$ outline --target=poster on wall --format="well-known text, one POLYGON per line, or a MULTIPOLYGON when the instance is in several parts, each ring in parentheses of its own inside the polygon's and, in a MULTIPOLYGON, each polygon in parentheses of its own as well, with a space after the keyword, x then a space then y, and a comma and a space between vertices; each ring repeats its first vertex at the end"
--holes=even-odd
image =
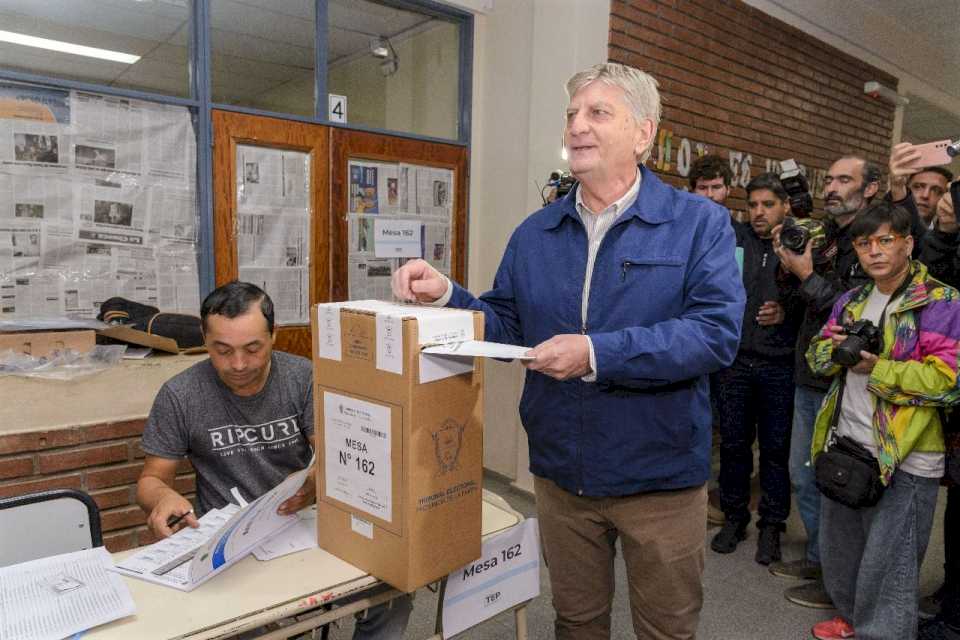
POLYGON ((349 162, 350 179, 347 216, 348 250, 348 294, 350 299, 372 299, 391 300, 390 275, 406 261, 415 257, 424 259, 448 277, 451 271, 451 239, 453 221, 454 171, 447 169, 403 163, 388 163, 354 159, 349 162))
POLYGON ((58 316, 95 317, 103 300, 118 295, 168 311, 195 313, 199 305, 197 248, 196 147, 190 111, 186 108, 87 92, 50 89, 18 83, 0 81, 0 319, 58 316))

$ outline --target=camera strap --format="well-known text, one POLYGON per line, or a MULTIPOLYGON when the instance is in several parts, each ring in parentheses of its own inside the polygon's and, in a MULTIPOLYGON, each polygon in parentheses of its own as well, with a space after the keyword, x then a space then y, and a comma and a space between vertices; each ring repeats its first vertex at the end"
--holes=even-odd
MULTIPOLYGON (((828 448, 835 444, 837 438, 836 434, 844 393, 846 381, 847 369, 844 367, 840 374, 840 380, 837 398, 826 443, 828 448)), ((912 281, 913 270, 912 265, 909 272, 905 279, 891 295, 884 306, 879 320, 878 327, 880 330, 880 353, 882 353, 884 348, 884 329, 887 310, 892 302, 898 299, 905 291, 912 281)))

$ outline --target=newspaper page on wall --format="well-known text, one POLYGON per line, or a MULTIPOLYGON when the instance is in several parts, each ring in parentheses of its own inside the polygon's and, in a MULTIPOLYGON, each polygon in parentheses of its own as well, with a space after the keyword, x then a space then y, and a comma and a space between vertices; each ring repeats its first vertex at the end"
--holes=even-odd
POLYGON ((412 258, 423 258, 445 275, 450 276, 453 221, 454 170, 404 163, 388 163, 356 159, 349 162, 348 235, 348 299, 392 299, 390 278, 393 271, 412 258))
POLYGON ((269 293, 274 303, 277 325, 309 324, 310 220, 311 216, 310 181, 310 154, 301 152, 238 144, 236 161, 238 266, 240 279, 255 283, 269 293))
POLYGON ((93 318, 106 298, 121 296, 168 311, 196 313, 199 306, 197 251, 196 142, 189 108, 84 92, 0 81, 0 319, 64 316, 93 318))

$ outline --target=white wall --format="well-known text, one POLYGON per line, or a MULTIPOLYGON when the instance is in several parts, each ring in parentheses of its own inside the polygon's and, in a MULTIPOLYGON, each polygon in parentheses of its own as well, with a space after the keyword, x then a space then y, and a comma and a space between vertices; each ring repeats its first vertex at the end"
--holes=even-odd
MULTIPOLYGON (((534 183, 544 184, 551 170, 565 166, 560 157, 563 116, 567 102, 563 84, 573 73, 607 59, 610 0, 497 0, 487 12, 475 16, 474 68, 468 273, 470 290, 478 294, 489 288, 511 232, 527 215, 541 207, 540 190, 534 183)), ((518 364, 487 363, 486 374, 485 433, 485 467, 516 479, 519 487, 533 489, 527 467, 525 435, 520 425, 517 409, 524 371, 518 364)))

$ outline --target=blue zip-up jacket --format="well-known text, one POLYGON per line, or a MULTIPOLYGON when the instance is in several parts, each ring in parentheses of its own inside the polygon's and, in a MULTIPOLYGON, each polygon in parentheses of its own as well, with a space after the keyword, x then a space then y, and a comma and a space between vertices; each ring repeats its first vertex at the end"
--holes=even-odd
POLYGON ((581 322, 581 300, 587 260, 587 235, 576 209, 574 191, 530 216, 513 232, 490 291, 477 298, 456 284, 448 306, 481 310, 485 315, 485 339, 532 347, 558 334, 587 333, 593 341, 597 363, 597 382, 588 384, 579 379, 562 381, 528 370, 519 412, 529 440, 531 472, 581 496, 614 496, 698 486, 708 481, 712 427, 706 375, 730 365, 737 351, 745 297, 735 257, 735 239, 726 210, 704 198, 670 188, 642 167, 642 183, 636 203, 625 211, 605 235, 596 256, 585 327, 581 322))

